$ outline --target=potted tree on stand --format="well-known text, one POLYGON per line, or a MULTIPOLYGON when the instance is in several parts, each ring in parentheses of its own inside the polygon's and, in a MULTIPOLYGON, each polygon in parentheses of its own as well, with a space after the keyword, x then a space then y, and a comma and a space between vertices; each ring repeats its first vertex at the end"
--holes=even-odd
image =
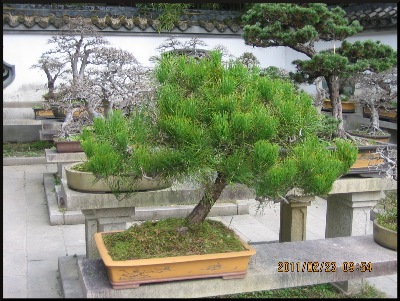
MULTIPOLYGON (((219 237, 236 237, 231 234, 221 233, 213 235, 207 229, 221 227, 209 222, 206 217, 226 186, 232 183, 242 183, 255 190, 259 201, 276 199, 287 202, 290 197, 289 192, 295 187, 307 194, 324 194, 330 191, 335 180, 342 175, 346 174, 356 157, 356 149, 351 142, 340 139, 335 140, 336 148, 331 150, 315 134, 320 122, 320 116, 313 107, 311 98, 305 93, 296 91, 292 83, 259 75, 259 70, 247 68, 239 62, 222 63, 220 51, 211 51, 209 58, 199 60, 185 56, 163 55, 155 70, 157 89, 154 110, 135 113, 132 117, 137 129, 142 129, 125 142, 121 139, 119 148, 125 159, 124 163, 114 168, 124 168, 132 174, 141 175, 159 174, 165 178, 181 181, 191 179, 204 186, 204 195, 186 219, 155 221, 136 226, 124 231, 95 234, 96 243, 108 271, 113 287, 135 287, 144 283, 196 278, 224 276, 243 277, 246 272, 248 259, 254 252, 245 244, 239 244, 239 249, 232 248, 233 254, 251 250, 246 254, 235 254, 244 259, 236 271, 235 264, 228 263, 223 259, 233 255, 219 237), (178 252, 167 251, 154 261, 164 264, 150 269, 164 271, 156 276, 144 272, 150 270, 148 257, 157 257, 160 249, 165 250, 164 238, 171 242, 178 252), (224 244, 210 251, 224 249, 227 253, 218 254, 208 266, 214 265, 217 269, 208 269, 196 261, 208 257, 206 249, 209 245, 216 246, 217 241, 224 244), (191 275, 186 274, 188 268, 183 268, 178 275, 169 272, 172 262, 179 263, 191 261, 191 275), (123 258, 121 250, 133 250, 140 245, 142 250, 123 258), (157 230, 157 238, 149 243, 149 239, 156 235, 146 234, 146 226, 157 230), (117 273, 123 265, 126 274, 117 273), (139 236, 133 234, 143 230, 139 236)), ((83 144, 90 165, 91 158, 102 156, 89 146, 96 135, 96 130, 83 134, 83 144)), ((99 176, 106 177, 110 175, 105 169, 99 176)))
MULTIPOLYGON (((55 91, 55 84, 56 80, 64 75, 64 74, 69 71, 65 68, 66 62, 59 59, 57 59, 46 53, 43 53, 37 63, 31 66, 31 68, 41 69, 45 72, 47 80, 47 84, 48 92, 43 96, 46 102, 43 108, 39 108, 48 111, 52 111, 51 114, 44 115, 55 118, 59 117, 61 115, 64 119, 65 115, 63 112, 59 113, 60 109, 56 106, 52 105, 52 102, 56 96, 55 91)), ((36 111, 35 113, 35 119, 36 117, 36 111)))
POLYGON ((366 126, 362 126, 355 130, 349 130, 348 132, 353 135, 372 139, 383 142, 389 142, 390 133, 384 131, 380 128, 379 121, 379 107, 384 107, 390 105, 393 101, 397 99, 397 67, 396 67, 380 73, 372 72, 361 74, 356 77, 360 92, 352 98, 368 107, 370 111, 370 123, 366 126))

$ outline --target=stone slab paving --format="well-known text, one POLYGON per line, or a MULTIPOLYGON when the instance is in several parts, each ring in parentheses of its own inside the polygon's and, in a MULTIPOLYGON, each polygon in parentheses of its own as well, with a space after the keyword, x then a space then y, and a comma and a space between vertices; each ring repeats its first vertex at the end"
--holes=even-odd
MULTIPOLYGON (((43 184, 43 174, 57 172, 57 164, 34 164, 32 165, 17 165, 3 166, 3 298, 48 298, 81 297, 81 287, 77 285, 78 279, 77 259, 81 258, 86 253, 84 224, 51 226, 48 212, 43 184), (67 279, 61 284, 60 280, 63 276, 67 279)), ((249 215, 240 215, 217 217, 253 242, 277 241, 279 236, 279 204, 267 205, 257 211, 257 201, 249 200, 249 215)), ((307 225, 307 240, 324 238, 325 228, 326 200, 318 199, 309 207, 307 225)), ((397 298, 397 273, 396 275, 368 278, 367 282, 372 283, 390 297, 397 298)), ((369 228, 372 234, 372 226, 369 228)))

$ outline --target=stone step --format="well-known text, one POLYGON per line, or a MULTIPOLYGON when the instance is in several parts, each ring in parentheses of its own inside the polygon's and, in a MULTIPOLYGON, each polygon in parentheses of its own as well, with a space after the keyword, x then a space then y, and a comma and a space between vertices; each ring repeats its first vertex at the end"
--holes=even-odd
POLYGON ((55 135, 57 135, 58 131, 56 130, 40 130, 39 132, 40 136, 40 140, 53 140, 55 135))
POLYGON ((41 124, 40 120, 36 120, 32 119, 11 119, 3 120, 3 142, 27 142, 36 141, 40 139, 39 133, 40 127, 41 129, 41 124))
POLYGON ((57 130, 61 129, 62 123, 63 123, 62 120, 58 119, 43 119, 42 122, 42 130, 57 130))

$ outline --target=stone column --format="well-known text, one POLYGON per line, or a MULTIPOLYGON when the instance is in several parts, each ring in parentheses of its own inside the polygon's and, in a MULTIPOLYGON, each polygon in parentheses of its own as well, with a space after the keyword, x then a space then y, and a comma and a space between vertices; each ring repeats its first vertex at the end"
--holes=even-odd
POLYGON ((98 232, 103 232, 115 230, 126 230, 126 222, 132 221, 135 213, 135 207, 123 207, 121 208, 113 208, 91 209, 82 209, 82 213, 84 214, 85 218, 85 229, 86 251, 86 258, 91 259, 98 258, 100 257, 94 238, 94 234, 98 232))
POLYGON ((88 210, 82 209, 82 212, 85 218, 85 230, 86 252, 86 258, 90 259, 93 258, 99 258, 99 254, 94 240, 94 233, 98 233, 98 226, 97 219, 95 215, 93 210, 91 209, 88 210))
POLYGON ((283 242, 300 241, 306 240, 306 231, 307 211, 307 207, 311 205, 311 201, 316 197, 304 196, 288 196, 289 203, 281 202, 280 207, 280 221, 279 242, 283 242))
MULTIPOLYGON (((329 195, 327 201, 326 226, 325 238, 328 238, 350 236, 359 236, 368 234, 370 219, 370 211, 373 206, 376 205, 377 201, 384 197, 384 193, 381 191, 371 191, 367 192, 358 192, 329 195)), ((337 289, 346 294, 351 294, 360 292, 364 283, 363 279, 359 280, 351 280, 332 283, 337 289)))
POLYGON ((373 206, 376 205, 377 201, 384 197, 384 193, 381 191, 372 191, 368 192, 358 192, 348 193, 329 195, 327 199, 326 227, 325 236, 327 238, 363 235, 368 234, 370 215, 370 211, 373 206))

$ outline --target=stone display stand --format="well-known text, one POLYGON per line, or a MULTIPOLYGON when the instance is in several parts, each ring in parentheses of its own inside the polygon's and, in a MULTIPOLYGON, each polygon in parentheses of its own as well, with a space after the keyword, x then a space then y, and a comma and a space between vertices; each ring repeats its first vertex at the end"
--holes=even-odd
MULTIPOLYGON (((374 205, 379 198, 384 197, 382 191, 397 189, 397 182, 381 178, 363 178, 351 177, 336 180, 329 195, 327 214, 327 220, 337 219, 337 224, 341 224, 345 234, 337 237, 305 241, 307 208, 313 197, 300 195, 288 197, 289 203, 282 205, 280 239, 289 239, 294 240, 285 243, 265 244, 254 244, 257 252, 250 262, 247 276, 241 280, 206 279, 191 281, 176 281, 169 283, 158 283, 150 285, 143 285, 136 289, 125 289, 118 290, 112 289, 103 263, 99 258, 93 239, 87 241, 87 252, 86 259, 78 260, 78 271, 83 293, 87 298, 170 297, 203 297, 254 291, 327 283, 341 284, 348 289, 361 288, 356 286, 365 278, 397 273, 397 257, 396 252, 378 245, 373 239, 372 235, 362 235, 360 231, 366 231, 369 220, 370 207, 374 205), (283 260, 289 262, 337 262, 339 269, 334 273, 293 272, 277 273, 277 263, 283 260), (363 273, 359 271, 349 272, 343 271, 342 262, 353 262, 370 261, 374 267, 372 271, 363 273), (360 209, 365 211, 365 215, 356 214, 360 209), (343 210, 347 212, 343 215, 343 210)), ((96 232, 120 229, 127 220, 134 218, 135 214, 135 208, 127 206, 123 208, 91 208, 83 209, 86 223, 86 237, 91 237, 96 232)), ((326 227, 326 233, 335 233, 338 229, 330 222, 326 227)), ((307 265, 304 269, 308 271, 307 265)))
POLYGON ((45 151, 47 163, 57 163, 57 176, 60 178, 65 178, 65 172, 62 167, 66 164, 68 164, 76 162, 85 161, 87 160, 86 156, 84 152, 68 153, 60 153, 55 149, 45 149, 45 151))
MULTIPOLYGON (((325 238, 368 235, 371 208, 376 205, 377 201, 381 199, 385 196, 383 191, 397 189, 397 182, 393 180, 384 178, 362 178, 354 176, 355 177, 345 177, 335 181, 333 187, 328 196, 327 201, 326 226, 325 238)), ((311 204, 312 198, 305 196, 297 196, 295 197, 289 197, 289 204, 281 202, 280 213, 280 225, 279 242, 290 242, 306 240, 306 229, 307 207, 311 204)), ((360 292, 363 285, 363 279, 350 280, 333 283, 334 286, 345 293, 353 293, 360 292)))
MULTIPOLYGON (((326 227, 326 238, 359 235, 364 235, 368 233, 370 214, 370 210, 379 200, 385 196, 383 191, 397 189, 397 182, 390 179, 382 178, 362 178, 354 176, 341 178, 335 181, 332 189, 329 193, 327 200, 326 227)), ((306 196, 296 195, 288 197, 289 203, 281 202, 280 223, 280 242, 297 241, 306 240, 306 227, 307 209, 314 197, 306 196)))
POLYGON ((301 241, 306 240, 306 230, 307 212, 307 208, 315 198, 314 196, 290 196, 288 199, 290 203, 280 202, 280 221, 279 242, 284 242, 301 241))
MULTIPOLYGON (((326 228, 325 235, 326 238, 366 235, 369 231, 371 209, 375 206, 380 199, 384 198, 385 194, 382 192, 385 190, 397 189, 397 182, 389 179, 381 178, 374 178, 352 179, 351 178, 337 181, 327 199, 326 228)), ((350 280, 333 283, 334 286, 344 293, 349 294, 360 292, 363 285, 363 279, 359 280, 350 280)))

